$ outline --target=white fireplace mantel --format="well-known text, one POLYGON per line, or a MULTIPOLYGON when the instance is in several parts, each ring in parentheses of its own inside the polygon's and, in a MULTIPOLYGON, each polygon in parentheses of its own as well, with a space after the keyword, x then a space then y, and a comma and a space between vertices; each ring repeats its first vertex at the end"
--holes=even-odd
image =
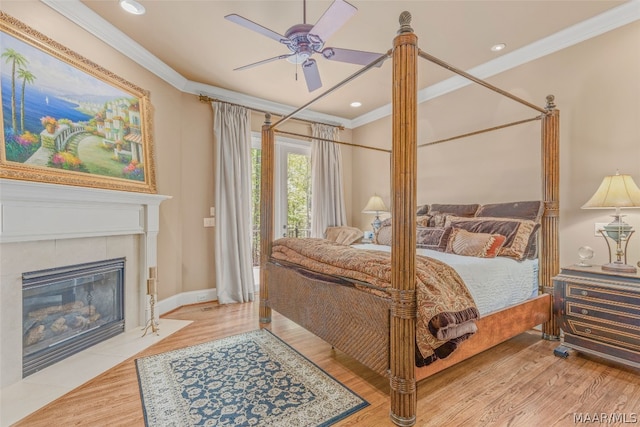
POLYGON ((12 180, 0 179, 0 243, 119 235, 157 233, 159 226, 159 204, 171 196, 80 187, 12 180))
POLYGON ((150 318, 147 291, 147 282, 150 267, 157 267, 157 237, 159 230, 159 207, 162 201, 170 199, 170 196, 51 184, 16 180, 0 179, 0 243, 30 242, 93 237, 104 237, 124 235, 141 235, 140 244, 137 291, 141 305, 135 322, 144 325, 150 318))

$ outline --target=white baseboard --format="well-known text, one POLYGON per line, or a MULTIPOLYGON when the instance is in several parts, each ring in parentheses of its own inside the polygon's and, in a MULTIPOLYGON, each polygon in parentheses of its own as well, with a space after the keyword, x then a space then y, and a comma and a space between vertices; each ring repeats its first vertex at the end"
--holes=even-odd
MULTIPOLYGON (((210 289, 194 291, 184 292, 162 300, 157 302, 156 307, 160 316, 178 308, 182 306, 200 303, 215 301, 217 300, 217 290, 215 289, 210 289)), ((259 294, 259 274, 254 270, 255 284, 255 293, 259 294)))
POLYGON ((182 306, 213 301, 217 300, 217 293, 216 289, 207 289, 203 290, 184 292, 162 300, 157 302, 156 308, 158 309, 159 315, 162 315, 178 308, 182 306))

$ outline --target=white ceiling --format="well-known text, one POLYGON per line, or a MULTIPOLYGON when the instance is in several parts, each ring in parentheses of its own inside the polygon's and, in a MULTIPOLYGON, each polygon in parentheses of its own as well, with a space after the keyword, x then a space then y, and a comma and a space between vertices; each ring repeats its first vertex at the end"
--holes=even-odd
MULTIPOLYGON (((303 0, 255 0, 233 1, 211 0, 141 0, 147 14, 137 16, 128 14, 119 7, 117 0, 41 0, 47 4, 185 92, 206 94, 277 112, 287 112, 310 101, 359 70, 361 66, 331 61, 315 54, 323 84, 322 89, 309 93, 300 68, 296 79, 296 66, 282 59, 242 71, 232 71, 237 67, 289 52, 285 45, 224 19, 225 15, 235 13, 283 35, 290 26, 303 22, 303 0)), ((479 77, 484 78, 527 61, 569 46, 640 18, 640 0, 622 1, 567 0, 450 1, 351 0, 358 12, 326 42, 326 46, 385 53, 390 49, 398 27, 398 17, 404 9, 413 15, 412 26, 419 39, 420 49, 479 77), (497 54, 489 48, 497 43, 507 43, 507 48, 497 54)), ((388 113, 391 90, 391 60, 379 68, 374 68, 314 104, 305 115, 340 123, 348 127, 355 127, 388 113), (350 101, 361 101, 361 108, 349 107, 350 101)), ((452 73, 422 60, 419 65, 420 100, 424 100, 460 86, 461 79, 451 79, 452 73)), ((308 0, 306 6, 307 23, 314 24, 331 4, 331 0, 308 0)))

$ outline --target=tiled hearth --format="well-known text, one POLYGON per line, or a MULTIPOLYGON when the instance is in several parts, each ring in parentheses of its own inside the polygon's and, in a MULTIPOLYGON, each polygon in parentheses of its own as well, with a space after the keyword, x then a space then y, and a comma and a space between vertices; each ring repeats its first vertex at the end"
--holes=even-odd
MULTIPOLYGON (((168 196, 56 185, 2 179, 0 183, 0 317, 0 387, 2 391, 2 425, 6 425, 6 411, 15 409, 9 403, 21 389, 33 398, 31 389, 24 385, 42 378, 53 377, 64 378, 53 389, 45 387, 40 394, 54 396, 78 380, 84 382, 91 373, 81 360, 86 357, 98 359, 87 363, 99 369, 114 362, 124 360, 152 343, 157 337, 141 339, 140 329, 149 319, 147 288, 148 268, 156 266, 159 217, 159 205, 168 196), (22 273, 121 257, 126 258, 125 285, 125 333, 88 349, 22 380, 22 273), (73 368, 71 378, 64 371, 71 360, 81 364, 81 369, 73 368)), ((41 396, 39 400, 46 402, 46 397, 41 396)))

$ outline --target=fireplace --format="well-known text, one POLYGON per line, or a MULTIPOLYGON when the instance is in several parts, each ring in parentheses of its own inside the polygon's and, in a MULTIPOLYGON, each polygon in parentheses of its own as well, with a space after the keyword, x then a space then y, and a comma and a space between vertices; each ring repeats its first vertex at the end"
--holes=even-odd
MULTIPOLYGON (((21 381, 23 376, 24 313, 28 309, 23 306, 23 274, 68 266, 99 262, 103 260, 126 259, 121 294, 123 301, 124 332, 132 331, 145 326, 151 317, 147 287, 149 268, 157 266, 157 240, 160 223, 159 204, 171 197, 155 194, 148 194, 0 179, 0 336, 2 341, 0 359, 0 388, 4 389, 21 381)), ((42 300, 66 300, 69 295, 50 295, 42 300)), ((55 363, 43 370, 55 369, 55 363)), ((82 352, 92 352, 91 348, 82 352)), ((26 380, 36 376, 31 374, 26 380)))
POLYGON ((56 362, 124 331, 124 282, 125 258, 113 259, 23 273, 23 378, 56 362))

